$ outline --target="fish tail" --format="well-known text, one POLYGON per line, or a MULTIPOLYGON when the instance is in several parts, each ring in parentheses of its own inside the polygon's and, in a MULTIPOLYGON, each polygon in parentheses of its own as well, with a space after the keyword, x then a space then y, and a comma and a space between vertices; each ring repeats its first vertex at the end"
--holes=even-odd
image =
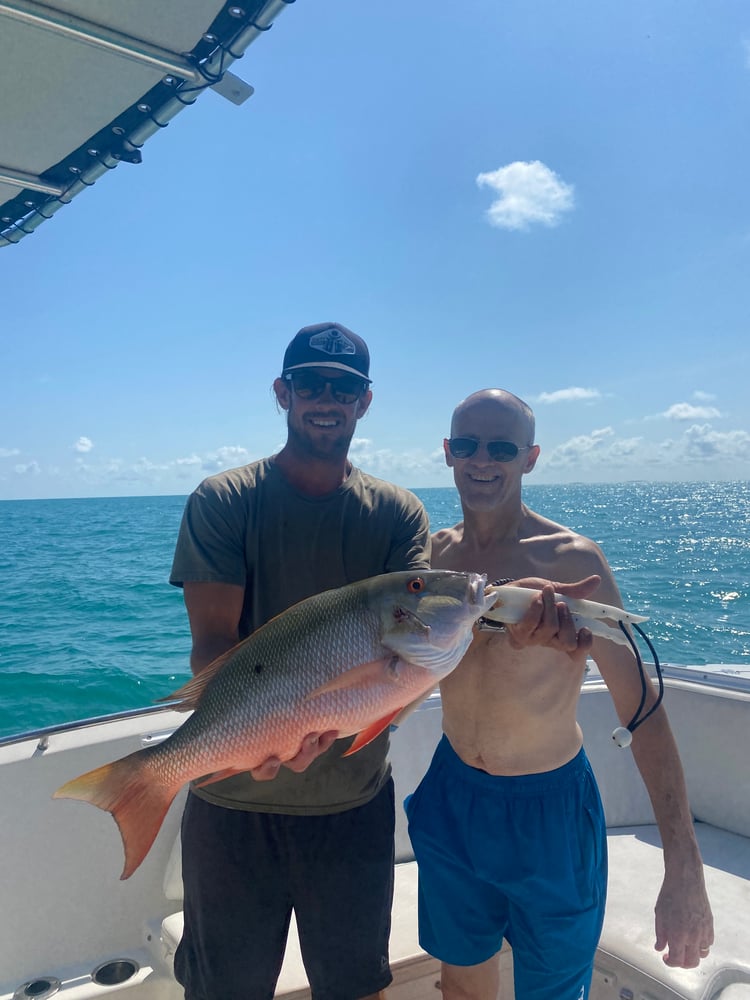
POLYGON ((88 802, 112 814, 120 830, 125 854, 125 863, 120 879, 127 879, 138 868, 153 844, 178 788, 165 786, 147 767, 147 751, 138 751, 128 756, 90 771, 66 783, 54 793, 53 798, 68 798, 88 802))

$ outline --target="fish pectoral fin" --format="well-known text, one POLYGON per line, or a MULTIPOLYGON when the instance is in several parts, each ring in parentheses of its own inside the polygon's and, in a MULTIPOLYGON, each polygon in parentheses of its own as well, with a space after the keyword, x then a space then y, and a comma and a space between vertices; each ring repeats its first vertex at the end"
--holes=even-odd
POLYGON ((397 656, 389 656, 382 659, 360 664, 338 675, 312 691, 303 700, 308 701, 326 693, 366 684, 375 681, 382 681, 384 674, 395 672, 398 660, 397 656))
POLYGON ((391 724, 395 726, 399 726, 437 689, 437 685, 434 685, 425 692, 404 707, 393 719, 391 724))
POLYGON ((355 753, 371 742, 386 729, 387 729, 396 717, 404 711, 403 707, 399 707, 383 718, 378 720, 374 723, 359 732, 351 745, 341 757, 346 757, 355 753))

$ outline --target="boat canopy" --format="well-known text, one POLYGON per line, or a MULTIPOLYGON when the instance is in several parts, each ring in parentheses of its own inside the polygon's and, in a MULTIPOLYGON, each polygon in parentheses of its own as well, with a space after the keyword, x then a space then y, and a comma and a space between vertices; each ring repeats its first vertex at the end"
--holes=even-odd
POLYGON ((18 243, 99 178, 122 163, 140 164, 143 144, 209 87, 237 105, 252 95, 252 87, 227 70, 254 40, 269 29, 278 13, 294 0, 240 0, 239 5, 210 0, 60 0, 43 4, 28 0, 0 0, 0 247, 18 243))

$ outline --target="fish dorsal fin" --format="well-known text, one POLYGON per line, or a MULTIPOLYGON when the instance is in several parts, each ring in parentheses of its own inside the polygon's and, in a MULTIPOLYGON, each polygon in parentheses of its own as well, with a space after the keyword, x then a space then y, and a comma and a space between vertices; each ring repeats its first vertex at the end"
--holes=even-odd
POLYGON ((403 711, 403 707, 399 707, 381 719, 359 732, 351 745, 341 757, 346 757, 355 753, 371 742, 385 730, 399 714, 403 711))
POLYGON ((236 647, 232 647, 209 664, 183 686, 168 696, 157 701, 166 702, 176 701, 180 703, 173 707, 178 711, 189 711, 196 708, 201 700, 209 683, 221 670, 233 655, 236 647))
POLYGON ((333 691, 342 690, 364 684, 371 681, 381 681, 388 671, 392 672, 395 677, 399 658, 395 656, 389 656, 382 659, 360 664, 334 677, 308 694, 305 699, 307 701, 333 691))

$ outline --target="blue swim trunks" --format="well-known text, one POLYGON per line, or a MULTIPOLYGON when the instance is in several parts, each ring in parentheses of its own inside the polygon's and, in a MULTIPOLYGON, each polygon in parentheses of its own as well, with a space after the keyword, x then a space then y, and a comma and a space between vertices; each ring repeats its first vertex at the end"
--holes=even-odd
POLYGON ((606 827, 597 785, 583 749, 570 762, 550 772, 518 776, 495 776, 464 764, 443 735, 424 780, 405 802, 411 840, 419 869, 419 938, 424 951, 451 965, 466 966, 482 963, 499 951, 505 937, 513 948, 516 1000, 584 1000, 588 997, 594 957, 603 921, 607 881, 606 827))

